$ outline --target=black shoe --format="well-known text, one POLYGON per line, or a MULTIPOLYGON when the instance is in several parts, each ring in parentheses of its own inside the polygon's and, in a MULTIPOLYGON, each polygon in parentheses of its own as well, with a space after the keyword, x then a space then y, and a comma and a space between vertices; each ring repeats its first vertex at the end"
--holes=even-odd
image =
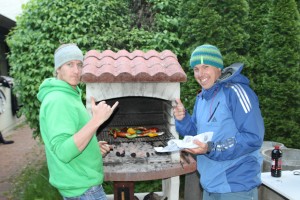
POLYGON ((1 132, 0 133, 0 143, 6 144, 10 144, 14 143, 14 141, 4 140, 4 139, 1 132))

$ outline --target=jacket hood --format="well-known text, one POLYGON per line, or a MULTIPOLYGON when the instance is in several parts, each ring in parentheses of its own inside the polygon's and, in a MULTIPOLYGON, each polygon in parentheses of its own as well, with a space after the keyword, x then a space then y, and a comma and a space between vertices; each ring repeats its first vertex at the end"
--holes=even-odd
POLYGON ((81 94, 81 90, 80 90, 77 85, 76 90, 66 82, 55 78, 48 78, 43 81, 39 88, 39 93, 38 91, 37 97, 40 102, 44 101, 43 100, 47 95, 48 94, 54 91, 61 91, 67 93, 71 94, 69 95, 79 96, 80 98, 81 94))
POLYGON ((241 74, 242 68, 243 70, 244 64, 242 63, 235 63, 227 67, 222 70, 222 73, 220 77, 217 81, 217 83, 224 83, 226 82, 235 83, 245 84, 249 85, 249 81, 250 82, 248 78, 241 74))
POLYGON ((223 69, 221 75, 214 85, 211 88, 207 89, 203 89, 201 93, 202 97, 203 97, 206 99, 210 99, 213 95, 214 92, 218 90, 219 87, 223 84, 237 83, 249 85, 250 82, 248 78, 241 74, 242 68, 243 70, 244 64, 242 63, 235 63, 223 69))

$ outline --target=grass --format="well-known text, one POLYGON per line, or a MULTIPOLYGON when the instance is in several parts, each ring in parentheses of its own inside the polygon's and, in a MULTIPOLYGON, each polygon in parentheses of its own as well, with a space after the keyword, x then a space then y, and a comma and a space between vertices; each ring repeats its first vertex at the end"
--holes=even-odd
POLYGON ((60 200, 62 199, 58 191, 53 187, 49 184, 48 179, 49 175, 47 167, 44 161, 40 166, 29 166, 24 169, 20 175, 16 178, 15 179, 13 183, 14 186, 12 192, 12 200, 60 200))
MULTIPOLYGON (((63 200, 59 193, 54 187, 49 184, 48 179, 49 175, 46 163, 45 161, 41 161, 43 162, 38 164, 27 166, 18 177, 14 179, 13 184, 13 189, 9 195, 9 200, 63 200)), ((135 182, 135 193, 146 192, 150 192, 161 191, 162 187, 161 180, 155 180, 151 181, 147 181, 135 182)), ((103 185, 104 189, 107 194, 113 194, 113 182, 104 182, 103 185)), ((184 187, 184 176, 180 176, 180 185, 184 187)), ((184 188, 180 186, 180 197, 183 198, 183 192, 184 188)))

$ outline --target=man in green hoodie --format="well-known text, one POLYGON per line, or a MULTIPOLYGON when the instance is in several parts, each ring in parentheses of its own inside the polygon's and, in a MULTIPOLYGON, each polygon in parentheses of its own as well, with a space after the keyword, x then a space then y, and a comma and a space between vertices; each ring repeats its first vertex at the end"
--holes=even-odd
POLYGON ((106 152, 108 147, 98 142, 95 133, 99 126, 105 122, 111 115, 118 105, 117 101, 112 107, 107 105, 105 101, 96 104, 94 99, 91 97, 92 113, 91 117, 81 100, 81 91, 77 85, 80 81, 80 78, 83 65, 83 55, 81 50, 74 44, 63 44, 55 52, 54 56, 55 68, 55 77, 45 79, 39 88, 37 99, 41 102, 40 115, 39 115, 41 135, 45 145, 45 149, 48 167, 50 175, 49 181, 53 186, 57 188, 65 200, 77 199, 84 200, 88 199, 107 200, 106 195, 101 185, 104 178, 102 157, 101 152, 106 152))

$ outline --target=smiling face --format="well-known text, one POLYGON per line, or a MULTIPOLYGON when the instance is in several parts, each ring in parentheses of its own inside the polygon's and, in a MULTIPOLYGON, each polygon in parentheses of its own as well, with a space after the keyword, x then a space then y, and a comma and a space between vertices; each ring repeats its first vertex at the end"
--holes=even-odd
POLYGON ((75 89, 77 85, 80 81, 80 78, 82 70, 83 63, 81 61, 77 60, 72 60, 70 61, 65 63, 60 67, 57 70, 57 78, 66 82, 72 86, 75 89))
POLYGON ((202 64, 198 64, 193 68, 194 72, 194 76, 196 80, 201 86, 204 89, 208 89, 212 87, 217 79, 220 77, 221 73, 221 69, 210 65, 202 64))

